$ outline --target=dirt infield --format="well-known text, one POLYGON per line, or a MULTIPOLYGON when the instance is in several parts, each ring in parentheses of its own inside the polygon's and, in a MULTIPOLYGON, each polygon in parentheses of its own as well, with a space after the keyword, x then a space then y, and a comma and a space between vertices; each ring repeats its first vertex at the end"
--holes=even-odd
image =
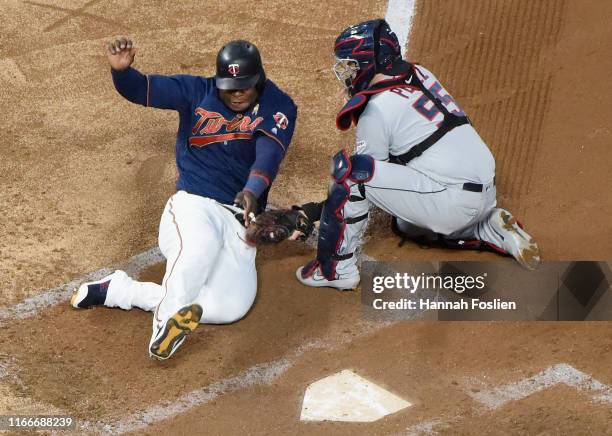
MULTIPOLYGON (((65 304, 50 307, 33 318, 0 320, 0 413, 66 413, 77 417, 85 431, 162 432, 221 434, 313 434, 612 434, 612 402, 597 400, 595 392, 561 383, 493 408, 478 400, 478 393, 531 378, 562 363, 612 387, 612 323, 550 323, 402 322, 390 325, 362 320, 358 294, 303 288, 293 279, 294 270, 313 255, 312 249, 298 244, 262 249, 258 255, 259 293, 255 306, 244 320, 229 326, 201 326, 172 360, 161 363, 148 359, 146 349, 150 332, 149 313, 102 309, 75 312, 65 304), (414 406, 374 424, 304 423, 298 421, 303 392, 308 383, 348 367, 410 401, 414 406)), ((178 119, 173 113, 140 108, 121 99, 114 90, 101 46, 111 35, 131 34, 139 47, 135 65, 146 72, 212 74, 215 53, 222 42, 239 37, 253 40, 261 49, 268 75, 293 96, 300 109, 295 137, 271 195, 271 202, 284 205, 321 198, 327 188, 328 159, 340 146, 350 147, 354 136, 335 130, 338 86, 330 71, 330 48, 336 33, 349 24, 386 13, 386 1, 288 2, 222 2, 121 1, 7 0, 0 14, 6 23, 0 35, 0 101, 6 109, 0 122, 3 133, 0 190, 1 307, 6 307, 91 271, 120 262, 155 245, 159 216, 174 181, 173 143, 178 119)), ((612 259, 610 143, 610 57, 612 4, 592 0, 430 1, 418 1, 406 56, 434 71, 465 110, 497 158, 498 202, 516 213, 539 242, 545 260, 612 259)), ((472 259, 509 262, 492 254, 423 250, 411 243, 397 249, 397 239, 387 232, 380 218, 365 252, 378 259, 472 259)), ((164 265, 157 265, 143 272, 141 278, 160 282, 164 265)))

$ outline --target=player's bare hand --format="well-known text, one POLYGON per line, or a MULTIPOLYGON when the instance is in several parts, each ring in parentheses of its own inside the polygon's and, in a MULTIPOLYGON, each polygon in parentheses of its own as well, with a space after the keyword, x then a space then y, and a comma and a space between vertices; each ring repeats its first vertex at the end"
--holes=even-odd
POLYGON ((292 241, 296 241, 301 239, 304 238, 305 234, 302 232, 298 230, 294 230, 293 232, 287 239, 292 241))
POLYGON ((117 70, 125 70, 133 63, 136 52, 136 49, 133 45, 132 40, 126 37, 120 37, 107 43, 107 58, 112 69, 117 70))
POLYGON ((243 208, 244 210, 244 218, 245 226, 249 226, 251 219, 255 217, 255 213, 257 209, 257 199, 253 193, 247 190, 243 190, 237 194, 234 203, 243 208))

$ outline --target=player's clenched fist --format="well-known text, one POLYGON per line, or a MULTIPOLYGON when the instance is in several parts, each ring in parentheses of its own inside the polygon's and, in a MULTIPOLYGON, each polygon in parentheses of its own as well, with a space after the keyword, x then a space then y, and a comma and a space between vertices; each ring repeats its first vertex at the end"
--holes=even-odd
POLYGON ((136 48, 134 48, 132 40, 126 37, 120 37, 107 43, 107 55, 111 68, 115 70, 123 70, 129 67, 133 62, 136 52, 136 48))

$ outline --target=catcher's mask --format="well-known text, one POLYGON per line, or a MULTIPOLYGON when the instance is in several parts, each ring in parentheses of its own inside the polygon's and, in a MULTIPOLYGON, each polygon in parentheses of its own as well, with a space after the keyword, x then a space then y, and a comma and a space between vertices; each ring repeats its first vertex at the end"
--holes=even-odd
POLYGON ((349 97, 368 88, 370 82, 376 73, 383 73, 389 75, 397 75, 408 72, 408 64, 402 60, 400 45, 396 35, 390 28, 387 22, 381 18, 364 22, 348 27, 336 38, 334 51, 335 63, 332 69, 336 77, 345 87, 349 97))
POLYGON ((260 93, 263 88, 266 78, 262 63, 260 54, 256 46, 248 41, 240 40, 236 40, 228 43, 221 48, 218 53, 216 63, 216 85, 218 89, 225 90, 235 90, 251 88, 255 86, 260 93))

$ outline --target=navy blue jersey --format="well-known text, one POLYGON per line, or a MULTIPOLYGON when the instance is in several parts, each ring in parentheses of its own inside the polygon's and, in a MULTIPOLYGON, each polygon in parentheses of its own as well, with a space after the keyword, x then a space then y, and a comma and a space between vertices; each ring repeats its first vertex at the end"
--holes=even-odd
POLYGON ((179 126, 176 139, 176 162, 179 174, 177 189, 214 199, 225 204, 231 204, 237 193, 246 188, 255 193, 260 198, 260 205, 264 205, 270 184, 289 145, 294 131, 297 114, 297 108, 292 99, 268 79, 252 110, 242 113, 235 113, 220 100, 214 79, 187 75, 166 76, 156 75, 144 76, 131 67, 126 70, 113 72, 113 80, 118 91, 130 101, 152 107, 177 110, 179 114, 179 126))

